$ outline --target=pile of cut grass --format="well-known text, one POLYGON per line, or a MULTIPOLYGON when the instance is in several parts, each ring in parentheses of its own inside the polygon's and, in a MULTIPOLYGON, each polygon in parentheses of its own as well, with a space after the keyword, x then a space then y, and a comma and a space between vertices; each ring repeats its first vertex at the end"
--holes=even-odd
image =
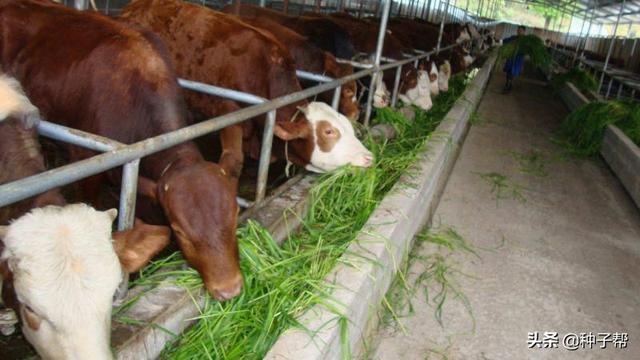
POLYGON ((600 101, 587 104, 573 112, 566 118, 561 127, 561 143, 570 154, 580 157, 586 157, 595 156, 599 151, 604 137, 604 133, 608 125, 613 124, 619 128, 636 144, 640 145, 640 104, 631 102, 615 101, 609 101, 603 102, 600 101))
POLYGON ((594 78, 589 74, 582 69, 577 66, 567 72, 557 75, 552 79, 552 84, 555 88, 559 88, 566 83, 570 82, 575 85, 577 89, 584 93, 591 91, 595 92, 597 90, 598 84, 594 78))
MULTIPOLYGON (((375 155, 375 165, 367 169, 345 167, 321 176, 311 190, 311 206, 300 231, 278 246, 268 232, 257 223, 249 222, 238 229, 241 267, 245 280, 242 295, 223 303, 207 298, 197 324, 164 350, 160 357, 170 359, 262 359, 283 331, 298 324, 295 318, 314 305, 324 303, 331 286, 324 279, 361 229, 384 196, 413 163, 434 130, 455 101, 463 92, 468 81, 463 75, 452 78, 449 91, 434 100, 434 108, 428 114, 417 109, 415 121, 409 122, 390 109, 381 109, 378 114, 379 121, 400 124, 398 138, 378 144, 368 137, 364 143, 375 155)), ((179 269, 161 273, 162 269, 168 267, 172 269, 183 261, 178 255, 154 266, 152 270, 143 272, 138 285, 151 285, 159 282, 168 275, 176 276, 175 281, 191 291, 200 288, 202 283, 197 273, 191 269, 179 269)))
POLYGON ((552 59, 542 40, 538 36, 531 34, 518 37, 517 39, 502 46, 500 49, 499 55, 501 59, 509 59, 519 55, 528 55, 533 65, 540 68, 546 69, 551 65, 552 59))

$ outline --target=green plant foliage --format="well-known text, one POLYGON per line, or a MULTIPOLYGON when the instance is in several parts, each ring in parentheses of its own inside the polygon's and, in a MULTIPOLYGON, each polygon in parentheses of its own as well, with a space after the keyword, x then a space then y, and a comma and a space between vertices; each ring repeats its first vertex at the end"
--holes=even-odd
MULTIPOLYGON (((435 98, 433 109, 427 113, 417 109, 415 121, 409 122, 392 109, 378 110, 378 121, 392 123, 398 128, 399 137, 378 144, 370 138, 365 139, 365 144, 375 155, 375 164, 367 169, 344 167, 320 177, 310 191, 311 205, 302 225, 302 229, 279 246, 265 229, 256 223, 249 222, 238 229, 241 268, 244 275, 244 287, 241 295, 222 304, 208 297, 199 315, 197 324, 168 346, 160 357, 164 359, 262 359, 283 331, 299 325, 295 319, 312 306, 320 304, 333 308, 328 300, 331 284, 325 283, 325 278, 357 235, 379 203, 425 148, 427 141, 457 98, 461 95, 468 81, 465 75, 457 75, 451 79, 449 91, 435 98)), ((156 262, 142 272, 138 285, 151 286, 168 280, 191 290, 202 288, 202 281, 195 270, 184 267, 184 261, 179 254, 156 262)), ((342 346, 347 349, 346 318, 336 310, 336 321, 342 330, 342 346)), ((351 354, 343 354, 346 359, 351 354)))
POLYGON ((640 145, 640 105, 636 103, 619 101, 609 101, 605 102, 600 101, 589 103, 573 112, 566 118, 561 127, 561 132, 562 138, 561 143, 569 153, 581 157, 587 157, 596 155, 599 152, 607 125, 614 124, 619 128, 635 143, 640 145))
POLYGON ((538 36, 530 34, 531 35, 524 35, 519 37, 515 40, 502 46, 499 53, 501 59, 507 59, 512 58, 518 55, 528 55, 533 65, 542 68, 546 68, 550 66, 551 62, 551 57, 544 45, 543 41, 538 36))
POLYGON ((552 80, 552 85, 557 88, 561 87, 563 85, 568 82, 570 82, 575 85, 577 89, 584 93, 588 91, 597 91, 598 84, 594 78, 589 74, 583 70, 578 67, 575 67, 565 73, 555 76, 552 80))

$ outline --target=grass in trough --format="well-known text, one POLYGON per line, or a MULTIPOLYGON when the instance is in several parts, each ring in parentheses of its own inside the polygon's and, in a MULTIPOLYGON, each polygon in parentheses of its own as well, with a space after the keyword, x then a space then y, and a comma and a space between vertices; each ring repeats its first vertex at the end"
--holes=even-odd
POLYGON ((526 189, 522 186, 514 182, 506 175, 495 172, 490 172, 488 173, 475 173, 478 175, 488 183, 491 187, 491 193, 495 195, 496 201, 496 205, 498 206, 500 200, 508 199, 510 198, 524 204, 527 200, 521 192, 526 189))
POLYGON ((577 66, 564 73, 556 75, 551 82, 553 86, 557 89, 566 83, 570 82, 575 85, 577 89, 584 93, 591 91, 597 91, 598 84, 594 78, 580 67, 577 66))
POLYGON ((458 270, 459 264, 453 257, 457 254, 471 255, 478 258, 480 257, 472 245, 453 228, 448 227, 438 231, 432 230, 425 231, 417 235, 415 245, 403 267, 383 300, 384 310, 381 319, 382 326, 406 333, 401 319, 411 316, 415 313, 415 307, 412 301, 418 293, 422 293, 425 303, 433 307, 435 320, 443 327, 442 317, 447 300, 453 300, 460 301, 473 319, 473 313, 469 301, 456 281, 458 275, 469 276, 458 270), (436 251, 424 251, 426 244, 435 245, 436 251), (410 274, 411 269, 417 269, 421 272, 414 274, 410 274))
POLYGON ((560 138, 555 140, 570 154, 579 157, 589 157, 597 155, 600 149, 604 137, 604 133, 608 125, 613 124, 619 128, 635 143, 640 145, 640 104, 630 102, 618 101, 609 101, 603 102, 600 101, 588 103, 570 114, 563 122, 560 131, 560 138))
MULTIPOLYGON (((375 155, 375 165, 367 169, 345 167, 321 176, 311 190, 311 206, 300 231, 278 246, 269 233, 257 223, 250 221, 238 229, 241 268, 244 275, 244 286, 241 295, 229 301, 221 303, 207 297, 196 324, 173 343, 167 346, 160 357, 166 359, 262 359, 283 331, 299 325, 296 320, 304 311, 317 304, 331 306, 326 300, 332 287, 324 279, 356 236, 384 196, 413 163, 433 131, 464 89, 468 80, 461 76, 454 76, 450 84, 450 91, 434 99, 434 108, 428 113, 416 109, 416 118, 411 123, 391 109, 378 110, 378 121, 393 124, 399 132, 396 139, 378 143, 367 137, 365 144, 375 155)), ((191 291, 201 287, 202 283, 196 271, 182 266, 184 262, 178 254, 153 264, 142 272, 137 285, 156 285, 171 275, 173 281, 191 291)), ((336 318, 346 333, 346 318, 337 313, 336 318)), ((347 336, 343 333, 343 347, 348 349, 347 336)))

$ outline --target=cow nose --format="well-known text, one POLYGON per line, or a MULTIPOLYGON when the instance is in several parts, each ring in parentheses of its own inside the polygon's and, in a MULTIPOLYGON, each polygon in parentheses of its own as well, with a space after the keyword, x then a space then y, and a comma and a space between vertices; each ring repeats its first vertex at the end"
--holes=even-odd
POLYGON ((370 167, 373 163, 374 157, 371 153, 367 153, 363 155, 363 167, 370 167))
POLYGON ((229 286, 221 288, 216 288, 210 289, 210 292, 216 300, 220 301, 224 301, 229 300, 237 296, 241 293, 243 283, 242 276, 235 282, 229 286))

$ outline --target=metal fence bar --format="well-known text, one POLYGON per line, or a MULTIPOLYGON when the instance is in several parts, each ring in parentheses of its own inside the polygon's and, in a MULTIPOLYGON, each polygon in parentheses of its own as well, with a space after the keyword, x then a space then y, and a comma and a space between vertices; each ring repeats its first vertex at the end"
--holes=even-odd
MULTIPOLYGON (((374 63, 376 67, 379 67, 382 55, 384 44, 388 19, 389 17, 390 7, 392 0, 385 0, 382 16, 380 23, 378 36, 375 56, 374 59, 374 63)), ((369 94, 367 101, 364 123, 365 127, 369 125, 372 109, 373 94, 375 91, 374 87, 377 81, 378 76, 383 76, 383 72, 376 72, 372 77, 370 89, 369 94)))
POLYGON ((220 87, 212 85, 184 79, 178 79, 178 82, 181 87, 191 90, 215 96, 224 97, 224 98, 249 104, 261 104, 267 102, 267 99, 254 95, 230 89, 220 87))
MULTIPOLYGON (((180 129, 131 144, 122 146, 116 150, 110 151, 19 180, 13 182, 0 185, 0 206, 4 206, 33 196, 57 187, 64 186, 82 179, 123 165, 182 143, 260 115, 290 104, 333 89, 346 83, 382 71, 402 66, 415 60, 411 58, 384 65, 372 67, 330 82, 264 102, 265 99, 231 90, 218 88, 213 86, 182 79, 178 80, 183 87, 219 96, 223 94, 230 96, 237 96, 238 101, 247 101, 251 99, 263 102, 245 108, 180 129)), ((417 55, 416 58, 424 58, 434 53, 434 51, 425 54, 417 55)), ((454 44, 443 49, 449 49, 458 45, 454 44)), ((385 14, 389 15, 387 6, 385 14)))
POLYGON ((258 177, 255 202, 258 203, 262 201, 265 197, 266 191, 266 185, 268 177, 268 172, 271 159, 271 154, 274 128, 276 117, 276 110, 272 110, 267 114, 267 118, 263 134, 261 150, 261 155, 259 163, 258 177))
POLYGON ((118 142, 101 136, 70 128, 40 119, 38 123, 38 133, 43 136, 79 146, 92 150, 102 152, 110 151, 124 145, 124 144, 118 142))
POLYGON ((625 0, 623 0, 621 4, 620 8, 614 28, 612 37, 610 42, 608 52, 605 61, 602 74, 600 78, 598 89, 598 94, 599 94, 603 85, 605 73, 606 73, 615 40, 617 31, 621 17, 624 11, 625 5, 625 0))
POLYGON ((397 102, 399 89, 402 67, 397 67, 394 82, 394 86, 392 94, 391 107, 395 107, 397 102))
POLYGON ((137 192, 138 175, 140 159, 137 159, 124 165, 122 174, 119 209, 118 230, 125 230, 133 227, 135 218, 135 212, 137 192))
POLYGON ((339 86, 335 88, 334 93, 332 100, 332 108, 337 111, 338 111, 341 95, 341 86, 339 86))

